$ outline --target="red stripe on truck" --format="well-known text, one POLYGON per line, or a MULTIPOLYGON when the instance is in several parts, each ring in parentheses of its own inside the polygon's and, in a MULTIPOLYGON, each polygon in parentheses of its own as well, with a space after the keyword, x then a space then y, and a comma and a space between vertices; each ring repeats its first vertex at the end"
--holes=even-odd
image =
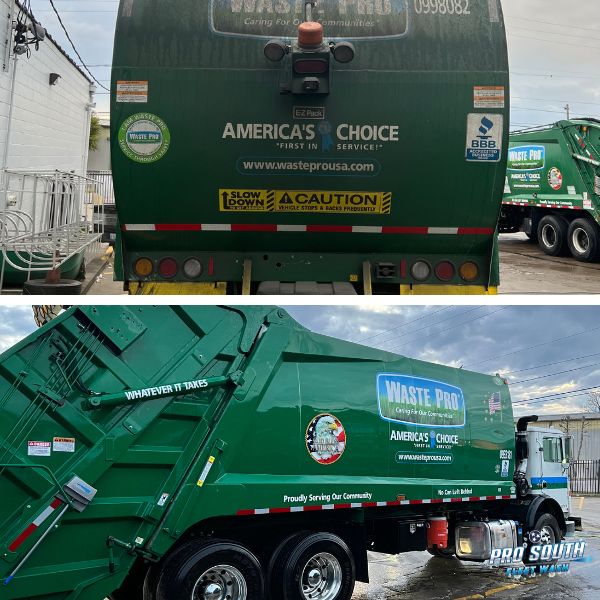
POLYGON ((236 514, 239 516, 271 514, 297 512, 305 512, 340 509, 365 508, 390 507, 409 504, 412 505, 435 504, 445 502, 457 503, 458 502, 496 500, 505 500, 517 498, 513 495, 504 495, 501 496, 461 497, 450 498, 418 499, 398 501, 376 502, 367 502, 352 504, 337 504, 289 507, 282 508, 252 509, 239 510, 236 514))
POLYGON ((9 544, 8 548, 11 552, 15 552, 24 542, 27 538, 31 536, 36 529, 63 503, 60 499, 54 499, 51 504, 47 507, 37 516, 35 520, 31 523, 9 544))

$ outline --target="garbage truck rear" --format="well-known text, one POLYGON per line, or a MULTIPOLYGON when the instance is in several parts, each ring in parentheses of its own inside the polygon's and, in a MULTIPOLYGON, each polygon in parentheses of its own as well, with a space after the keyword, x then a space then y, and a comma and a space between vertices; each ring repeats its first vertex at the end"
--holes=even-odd
POLYGON ((569 439, 558 430, 535 428, 535 416, 519 420, 515 433, 509 390, 504 379, 427 363, 312 333, 275 307, 95 307, 73 307, 0 356, 0 557, 3 600, 114 599, 349 600, 356 580, 368 581, 367 549, 391 554, 427 550, 438 556, 483 561, 496 549, 527 547, 529 531, 542 531, 545 540, 558 542, 566 531, 569 508, 567 469, 569 439))
POLYGON ((550 126, 511 133, 507 176, 500 225, 500 232, 513 233, 524 231, 533 241, 537 241, 543 251, 552 256, 571 255, 578 261, 591 262, 600 260, 600 119, 579 119, 559 122, 550 126))
POLYGON ((121 0, 117 24, 112 79, 112 162, 120 230, 116 245, 116 276, 132 294, 189 293, 392 293, 494 293, 500 280, 494 234, 501 206, 509 122, 509 79, 505 30, 500 1, 444 0, 432 3, 415 0, 213 0, 199 4, 196 0, 121 0))

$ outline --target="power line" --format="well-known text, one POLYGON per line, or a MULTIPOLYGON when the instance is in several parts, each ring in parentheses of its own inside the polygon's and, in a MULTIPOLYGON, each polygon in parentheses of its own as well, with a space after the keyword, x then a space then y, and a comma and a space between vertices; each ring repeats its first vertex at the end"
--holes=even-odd
POLYGON ((558 341, 560 341, 592 332, 600 329, 600 325, 598 327, 587 329, 578 333, 568 335, 550 340, 524 348, 510 352, 502 354, 496 355, 487 359, 475 362, 464 366, 471 366, 487 362, 498 359, 503 357, 520 353, 528 350, 546 345, 558 341))
POLYGON ((530 19, 504 14, 505 18, 513 19, 515 20, 531 22, 557 26, 564 28, 564 27, 571 28, 600 33, 600 29, 596 28, 589 28, 561 23, 550 22, 541 20, 534 19, 530 19))
POLYGON ((564 363, 600 355, 600 352, 586 355, 562 360, 526 368, 516 370, 508 371, 502 371, 503 375, 507 375, 536 369, 541 368, 548 366, 555 366, 553 365, 564 363))
POLYGON ((54 0, 49 0, 50 3, 64 32, 74 51, 77 56, 80 60, 82 65, 94 81, 103 89, 110 93, 109 89, 99 82, 86 65, 83 59, 76 48, 65 26, 59 13, 54 4, 54 0))
POLYGON ((534 377, 528 379, 511 382, 510 381, 510 385, 516 385, 526 383, 532 381, 548 378, 567 373, 578 371, 592 367, 599 366, 600 363, 594 363, 592 364, 583 366, 566 370, 556 372, 549 374, 534 377))
POLYGON ((385 330, 377 334, 373 335, 366 335, 360 338, 349 340, 353 343, 359 343, 363 340, 371 340, 382 335, 409 325, 411 325, 426 318, 428 318, 446 310, 448 310, 453 307, 445 307, 431 314, 427 314, 411 321, 403 323, 399 325, 385 330))
MULTIPOLYGON (((446 328, 441 331, 430 334, 423 337, 409 340, 399 345, 392 345, 391 348, 400 348, 414 342, 423 340, 431 337, 436 335, 440 335, 450 330, 467 323, 467 321, 451 326, 446 328)), ((493 315, 508 309, 510 307, 503 307, 499 309, 490 313, 485 314, 468 321, 469 324, 481 319, 486 318, 493 315)), ((481 306, 472 310, 466 311, 456 317, 451 318, 456 318, 461 317, 474 311, 483 308, 488 308, 483 306, 481 306)))
POLYGON ((600 386, 599 385, 573 390, 567 392, 563 392, 535 397, 523 400, 513 401, 512 404, 523 404, 532 402, 533 403, 551 398, 556 398, 564 396, 573 395, 584 395, 583 392, 587 392, 591 390, 597 390, 600 386))

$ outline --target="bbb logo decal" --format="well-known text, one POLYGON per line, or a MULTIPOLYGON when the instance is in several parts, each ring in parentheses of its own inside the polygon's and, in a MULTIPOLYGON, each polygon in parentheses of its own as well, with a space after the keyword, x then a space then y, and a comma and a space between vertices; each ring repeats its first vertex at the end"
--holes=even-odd
POLYGON ((467 131, 466 158, 468 162, 500 162, 502 155, 502 149, 503 127, 504 123, 503 116, 499 114, 491 114, 483 115, 479 113, 468 114, 467 131))

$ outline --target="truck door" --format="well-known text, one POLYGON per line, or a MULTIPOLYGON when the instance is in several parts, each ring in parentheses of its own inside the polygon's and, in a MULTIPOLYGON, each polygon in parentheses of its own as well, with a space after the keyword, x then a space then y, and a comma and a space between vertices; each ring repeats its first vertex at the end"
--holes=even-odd
POLYGON ((532 487, 553 498, 558 502, 565 513, 568 513, 569 507, 567 467, 567 463, 563 461, 565 457, 561 436, 543 432, 539 432, 536 436, 542 450, 541 471, 541 477, 532 477, 531 481, 532 487))

